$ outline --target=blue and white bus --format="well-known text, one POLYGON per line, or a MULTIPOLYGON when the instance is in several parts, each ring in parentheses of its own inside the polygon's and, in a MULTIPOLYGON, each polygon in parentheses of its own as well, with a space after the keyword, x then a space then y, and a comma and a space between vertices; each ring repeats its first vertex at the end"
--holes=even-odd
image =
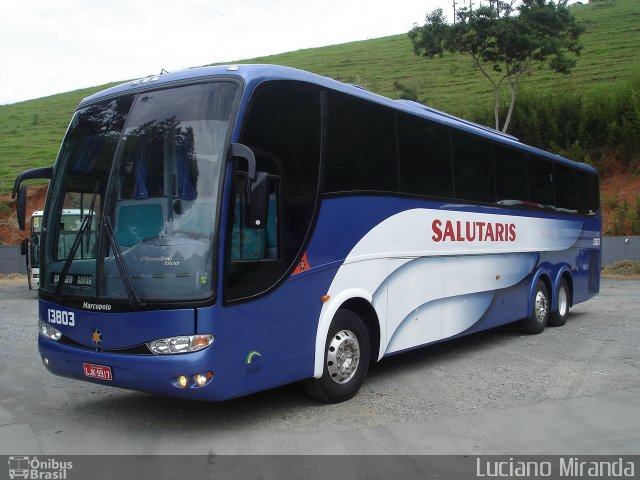
POLYGON ((564 325, 571 305, 587 300, 599 292, 601 224, 597 172, 591 167, 527 146, 514 138, 412 102, 388 99, 361 88, 295 69, 264 64, 200 68, 150 77, 112 88, 83 99, 74 115, 53 168, 24 172, 16 182, 36 176, 52 177, 43 217, 39 318, 39 351, 46 369, 58 375, 135 390, 195 399, 222 400, 298 381, 313 398, 338 403, 356 395, 371 362, 404 351, 517 321, 527 333, 540 333, 547 324, 564 325), (60 254, 60 217, 66 208, 88 210, 70 248, 60 254), (80 257, 75 253, 86 242, 95 242, 94 255, 80 257))

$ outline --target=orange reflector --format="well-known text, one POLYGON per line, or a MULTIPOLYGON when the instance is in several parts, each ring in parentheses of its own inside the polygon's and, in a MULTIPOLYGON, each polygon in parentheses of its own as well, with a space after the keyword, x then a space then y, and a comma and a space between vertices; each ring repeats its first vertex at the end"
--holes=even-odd
POLYGON ((212 379, 214 375, 212 371, 208 371, 206 375, 207 379, 212 379))
POLYGON ((501 277, 502 276, 498 274, 497 276, 496 274, 496 280, 499 280, 501 277))
POLYGON ((330 295, 324 295, 322 298, 322 302, 325 303, 331 299, 330 295))

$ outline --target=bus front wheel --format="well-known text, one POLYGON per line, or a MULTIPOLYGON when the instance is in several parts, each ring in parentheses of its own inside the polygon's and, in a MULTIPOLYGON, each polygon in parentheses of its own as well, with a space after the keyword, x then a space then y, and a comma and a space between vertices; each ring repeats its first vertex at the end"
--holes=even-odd
POLYGON ((541 333, 546 327, 549 320, 550 311, 549 313, 550 305, 548 291, 546 285, 542 280, 538 280, 534 295, 532 308, 528 318, 524 319, 521 324, 522 329, 525 333, 534 334, 541 333))
POLYGON ((338 310, 330 326, 327 339, 325 345, 323 373, 321 377, 305 380, 302 385, 307 394, 320 401, 327 403, 340 403, 353 397, 361 387, 368 370, 370 355, 369 335, 362 319, 355 313, 349 310, 338 310))

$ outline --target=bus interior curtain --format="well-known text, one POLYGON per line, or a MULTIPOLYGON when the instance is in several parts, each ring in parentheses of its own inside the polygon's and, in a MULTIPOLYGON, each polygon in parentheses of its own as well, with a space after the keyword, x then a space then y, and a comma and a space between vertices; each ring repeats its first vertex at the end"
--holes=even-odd
POLYGON ((176 139, 176 154, 178 185, 178 195, 181 200, 193 200, 197 198, 197 192, 194 184, 191 170, 193 154, 193 132, 189 129, 176 139))
POLYGON ((80 142, 79 150, 80 154, 78 155, 74 164, 72 169, 76 172, 88 173, 92 171, 96 159, 101 149, 104 138, 99 135, 90 135, 83 138, 80 142))
POLYGON ((146 142, 145 137, 139 137, 138 142, 138 148, 139 152, 134 169, 134 176, 135 182, 133 198, 137 200, 147 199, 149 197, 148 193, 146 177, 146 142))

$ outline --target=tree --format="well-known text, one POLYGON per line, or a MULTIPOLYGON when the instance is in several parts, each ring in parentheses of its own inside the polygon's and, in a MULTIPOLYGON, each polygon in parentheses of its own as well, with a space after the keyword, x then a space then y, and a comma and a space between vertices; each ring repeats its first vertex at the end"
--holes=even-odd
POLYGON ((557 4, 550 0, 523 0, 516 6, 517 0, 491 2, 490 6, 486 6, 473 10, 465 7, 457 12, 457 22, 452 25, 448 23, 441 9, 437 9, 426 16, 426 23, 422 26, 415 25, 408 34, 413 44, 415 54, 430 59, 443 56, 445 52, 469 54, 485 78, 491 83, 495 96, 495 128, 500 131, 500 103, 502 86, 507 82, 511 95, 509 109, 502 128, 503 133, 507 131, 515 103, 517 81, 525 74, 530 74, 534 67, 547 67, 553 72, 568 75, 576 63, 575 56, 579 55, 582 47, 577 41, 584 29, 575 19, 567 7, 567 0, 560 0, 557 4))

